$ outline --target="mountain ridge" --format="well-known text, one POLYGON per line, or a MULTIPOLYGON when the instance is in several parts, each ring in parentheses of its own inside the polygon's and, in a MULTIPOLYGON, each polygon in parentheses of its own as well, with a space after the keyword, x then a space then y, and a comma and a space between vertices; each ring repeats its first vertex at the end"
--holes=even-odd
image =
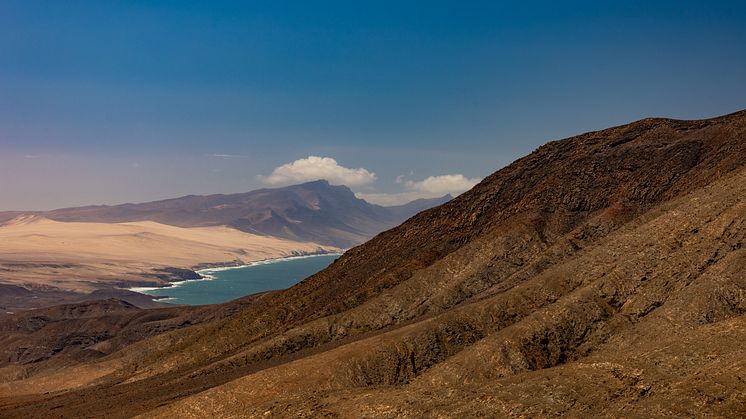
POLYGON ((200 227, 224 225, 249 233, 273 236, 296 241, 305 241, 345 248, 359 244, 381 231, 393 227, 425 208, 437 205, 450 199, 450 195, 438 198, 418 200, 401 206, 385 207, 369 203, 359 198, 346 186, 329 184, 327 180, 319 180, 280 188, 265 188, 243 193, 231 194, 191 195, 142 203, 129 203, 114 205, 97 205, 64 208, 47 211, 23 211, 0 212, 0 223, 24 214, 36 214, 56 221, 79 222, 102 222, 117 223, 149 220, 180 227, 200 227))
MULTIPOLYGON (((36 394, 0 400, 0 411, 19 417, 50 412, 88 411, 95 416, 120 416, 201 417, 207 412, 227 416, 424 416, 443 415, 524 416, 679 416, 694 413, 735 417, 746 413, 743 340, 746 336, 746 253, 746 110, 721 117, 696 121, 650 119, 554 141, 485 178, 471 190, 435 208, 424 211, 347 252, 326 269, 291 288, 252 299, 226 317, 148 337, 83 365, 107 367, 108 375, 94 377, 77 388, 50 395, 36 394), (123 403, 135 410, 121 411, 123 403)), ((17 385, 39 385, 33 376, 46 370, 43 362, 17 385)))

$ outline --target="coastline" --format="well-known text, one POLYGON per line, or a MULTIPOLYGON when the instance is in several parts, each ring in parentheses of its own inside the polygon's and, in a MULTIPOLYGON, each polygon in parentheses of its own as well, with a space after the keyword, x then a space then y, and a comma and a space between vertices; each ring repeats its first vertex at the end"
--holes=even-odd
POLYGON ((138 287, 124 288, 126 290, 142 294, 155 299, 157 301, 166 301, 173 298, 169 297, 162 297, 160 298, 146 293, 149 291, 167 288, 175 288, 187 283, 201 281, 208 281, 216 278, 211 273, 244 268, 253 266, 266 265, 285 261, 303 259, 324 256, 341 256, 348 249, 343 249, 341 252, 333 251, 296 255, 286 256, 278 258, 271 258, 258 260, 244 264, 236 265, 208 267, 194 270, 201 278, 195 279, 189 279, 171 282, 162 286, 138 287))

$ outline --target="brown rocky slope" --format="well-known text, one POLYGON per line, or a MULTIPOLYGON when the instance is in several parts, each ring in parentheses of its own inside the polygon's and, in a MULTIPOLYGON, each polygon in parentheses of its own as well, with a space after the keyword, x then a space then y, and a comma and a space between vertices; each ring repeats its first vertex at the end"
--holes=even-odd
POLYGON ((64 416, 86 411, 93 416, 161 415, 166 417, 243 416, 431 416, 435 415, 540 416, 557 415, 662 416, 699 415, 743 416, 746 412, 746 339, 746 249, 746 111, 700 122, 651 119, 550 143, 485 179, 472 190, 443 205, 427 211, 349 251, 326 270, 285 291, 265 295, 229 315, 146 338, 107 355, 67 367, 71 370, 13 365, 17 374, 0 397, 0 414, 7 416, 64 416), (66 386, 61 376, 88 368, 104 371, 66 386))

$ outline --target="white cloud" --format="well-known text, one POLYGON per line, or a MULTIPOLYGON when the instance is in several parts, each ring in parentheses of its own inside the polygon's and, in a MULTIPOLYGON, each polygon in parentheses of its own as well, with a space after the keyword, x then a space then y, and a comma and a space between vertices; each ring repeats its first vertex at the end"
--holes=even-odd
POLYGON ((340 184, 352 187, 366 186, 372 184, 376 179, 375 173, 371 172, 364 168, 347 168, 340 165, 335 159, 328 157, 309 156, 309 157, 285 164, 275 168, 269 176, 260 176, 258 177, 263 183, 274 186, 287 185, 291 184, 324 179, 333 184, 340 184))
POLYGON ((397 177, 395 183, 404 185, 404 191, 396 193, 358 193, 356 196, 369 202, 385 206, 401 205, 414 200, 422 198, 434 198, 443 196, 449 194, 456 196, 471 188, 478 183, 481 179, 477 178, 468 178, 461 174, 447 174, 449 175, 431 176, 420 181, 404 180, 403 176, 397 177))
POLYGON ((356 196, 369 202, 386 206, 400 205, 420 198, 436 198, 449 194, 456 196, 471 188, 482 179, 476 178, 468 178, 462 174, 448 174, 428 177, 418 181, 406 179, 414 174, 396 176, 395 182, 400 188, 399 192, 385 193, 375 192, 371 186, 377 179, 376 174, 364 168, 349 168, 342 166, 334 159, 329 157, 310 156, 276 167, 268 176, 258 176, 259 180, 268 185, 275 186, 281 186, 323 179, 333 184, 344 185, 354 188, 365 187, 366 192, 357 192, 356 196))
POLYGON ((447 174, 449 175, 432 176, 428 177, 421 181, 406 181, 404 184, 406 189, 427 194, 433 194, 437 196, 441 196, 450 193, 456 195, 470 189, 482 179, 476 178, 468 178, 461 174, 447 174))

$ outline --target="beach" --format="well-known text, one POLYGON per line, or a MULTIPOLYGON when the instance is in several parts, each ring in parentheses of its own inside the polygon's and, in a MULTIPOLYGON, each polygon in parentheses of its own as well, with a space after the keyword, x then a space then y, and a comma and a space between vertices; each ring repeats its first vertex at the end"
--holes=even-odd
POLYGON ((88 293, 102 289, 144 287, 162 287, 174 282, 195 279, 196 275, 193 270, 209 271, 287 257, 341 251, 337 248, 308 242, 299 242, 242 232, 228 227, 199 227, 183 228, 151 222, 107 223, 60 222, 34 216, 24 216, 0 225, 0 284, 22 287, 37 292, 52 290, 79 293, 88 293))

